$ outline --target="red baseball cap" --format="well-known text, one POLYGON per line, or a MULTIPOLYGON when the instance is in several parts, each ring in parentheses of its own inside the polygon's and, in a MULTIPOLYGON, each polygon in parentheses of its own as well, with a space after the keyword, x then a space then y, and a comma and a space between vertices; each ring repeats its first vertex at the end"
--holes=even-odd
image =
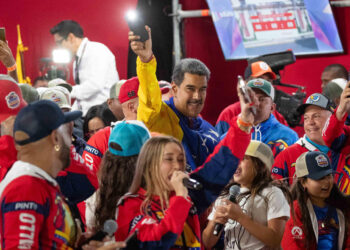
POLYGON ((162 80, 158 81, 158 82, 162 95, 168 93, 171 89, 172 88, 170 83, 164 80, 162 80))
POLYGON ((21 109, 27 105, 27 104, 23 98, 22 95, 20 88, 16 82, 10 77, 4 76, 6 75, 1 75, 0 80, 0 123, 7 119, 9 117, 17 114, 21 109))
POLYGON ((125 83, 121 86, 119 94, 119 102, 122 103, 138 97, 138 93, 139 83, 138 77, 134 77, 125 81, 125 83))
POLYGON ((275 74, 267 63, 263 61, 258 61, 248 65, 248 66, 245 71, 245 79, 247 79, 250 77, 258 78, 259 77, 265 74, 269 74, 272 79, 276 79, 276 74, 275 74))

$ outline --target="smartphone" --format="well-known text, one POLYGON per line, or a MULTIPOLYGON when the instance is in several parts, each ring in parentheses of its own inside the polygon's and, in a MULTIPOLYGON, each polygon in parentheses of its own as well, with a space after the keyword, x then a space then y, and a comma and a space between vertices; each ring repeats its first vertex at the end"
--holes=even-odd
MULTIPOLYGON (((238 77, 238 81, 239 89, 242 95, 243 95, 244 101, 246 103, 252 103, 252 101, 249 95, 247 87, 243 79, 239 74, 238 77)), ((251 113, 252 111, 253 115, 256 115, 256 109, 253 105, 251 108, 251 113)))
POLYGON ((131 17, 128 15, 125 17, 128 24, 130 30, 134 32, 134 34, 140 36, 140 41, 144 42, 144 41, 148 40, 148 33, 146 29, 145 28, 145 23, 143 18, 141 14, 139 13, 138 13, 131 17))
POLYGON ((0 40, 4 41, 6 44, 6 41, 5 28, 1 27, 0 30, 0 40))

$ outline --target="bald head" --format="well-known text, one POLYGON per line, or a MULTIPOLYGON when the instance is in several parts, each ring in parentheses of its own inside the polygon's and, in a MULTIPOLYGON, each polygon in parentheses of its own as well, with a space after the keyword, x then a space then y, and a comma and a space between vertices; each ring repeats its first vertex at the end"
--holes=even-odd
POLYGON ((347 70, 343 65, 339 64, 331 64, 326 67, 322 73, 321 77, 322 85, 321 84, 322 89, 332 80, 338 78, 342 78, 348 80, 348 74, 347 70))

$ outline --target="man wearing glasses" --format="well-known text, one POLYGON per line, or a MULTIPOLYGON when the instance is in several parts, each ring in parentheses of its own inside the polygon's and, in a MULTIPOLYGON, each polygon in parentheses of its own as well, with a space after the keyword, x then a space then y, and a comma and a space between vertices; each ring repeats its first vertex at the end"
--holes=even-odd
POLYGON ((115 57, 111 51, 104 45, 100 43, 89 41, 87 37, 84 37, 83 29, 81 27, 77 22, 70 20, 64 20, 59 23, 50 30, 50 32, 54 37, 55 43, 59 46, 68 49, 76 59, 73 66, 73 72, 75 84, 71 93, 71 97, 76 99, 72 110, 81 110, 84 116, 89 108, 92 106, 103 103, 109 96, 109 91, 112 85, 119 80, 119 76, 116 67, 115 57))

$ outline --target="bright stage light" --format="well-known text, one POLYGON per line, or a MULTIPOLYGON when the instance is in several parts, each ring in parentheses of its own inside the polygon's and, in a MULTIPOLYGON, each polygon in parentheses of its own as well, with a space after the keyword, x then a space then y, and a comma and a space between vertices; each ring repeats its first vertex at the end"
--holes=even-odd
POLYGON ((68 50, 64 49, 54 49, 52 52, 52 58, 54 63, 62 64, 66 64, 70 62, 71 58, 70 52, 68 50))
POLYGON ((129 21, 133 22, 137 20, 138 18, 138 12, 135 10, 128 10, 126 13, 125 18, 129 21))

